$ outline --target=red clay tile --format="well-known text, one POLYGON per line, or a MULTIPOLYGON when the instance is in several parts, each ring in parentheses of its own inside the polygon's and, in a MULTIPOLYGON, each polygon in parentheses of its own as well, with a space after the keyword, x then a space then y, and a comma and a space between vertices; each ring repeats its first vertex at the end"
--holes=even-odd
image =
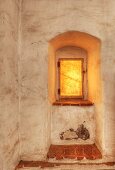
POLYGON ((47 157, 48 158, 55 158, 55 156, 56 156, 54 152, 48 152, 47 157))
POLYGON ((82 160, 84 157, 84 146, 82 145, 76 145, 76 156, 78 160, 82 160))
POLYGON ((56 159, 59 160, 63 159, 63 154, 56 154, 56 159))
POLYGON ((86 159, 88 159, 93 160, 92 149, 93 149, 93 145, 84 145, 84 155, 86 159))
POLYGON ((101 159, 102 157, 101 153, 98 149, 95 144, 91 144, 93 145, 51 145, 49 149, 49 151, 47 155, 48 158, 57 158, 55 159, 60 160, 64 158, 72 159, 76 159, 81 160, 85 157, 87 159, 93 160, 94 159, 101 159))
POLYGON ((51 145, 47 154, 47 158, 55 158, 56 154, 55 153, 55 145, 51 145))
POLYGON ((56 145, 51 145, 49 151, 47 155, 48 158, 56 158, 58 160, 63 159, 63 147, 59 145, 60 146, 56 145))
POLYGON ((69 146, 68 147, 64 149, 64 158, 73 159, 77 158, 76 157, 75 147, 69 146))
POLYGON ((94 145, 92 149, 93 160, 94 159, 101 159, 102 158, 102 154, 101 153, 95 144, 94 145))
MULTIPOLYGON (((65 165, 72 165, 74 164, 72 163, 58 163, 54 162, 50 163, 52 162, 42 161, 20 161, 20 163, 16 166, 15 170, 25 167, 39 167, 43 168, 43 169, 47 167, 51 167, 65 165)), ((106 162, 102 163, 82 163, 78 164, 80 163, 75 163, 74 165, 101 165, 114 166, 115 164, 115 162, 106 162)))

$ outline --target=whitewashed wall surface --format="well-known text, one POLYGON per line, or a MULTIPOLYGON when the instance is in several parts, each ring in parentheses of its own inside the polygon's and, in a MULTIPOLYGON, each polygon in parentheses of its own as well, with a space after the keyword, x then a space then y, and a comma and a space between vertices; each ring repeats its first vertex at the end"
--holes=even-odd
POLYGON ((89 143, 94 143, 97 137, 102 145, 103 154, 109 158, 115 156, 115 94, 114 90, 115 86, 115 55, 115 37, 115 1, 113 0, 42 0, 0 0, 0 158, 0 166, 1 170, 12 170, 20 158, 27 160, 41 160, 45 159, 50 144, 72 144, 69 142, 63 143, 59 138, 59 133, 70 128, 76 128, 84 121, 86 121, 86 125, 91 135, 89 143), (65 107, 59 106, 52 106, 49 101, 48 96, 48 45, 50 40, 59 34, 73 30, 87 33, 99 38, 101 41, 101 56, 100 60, 101 64, 101 76, 102 96, 102 100, 100 104, 100 109, 96 110, 95 105, 90 107, 77 107, 69 106, 65 107), (98 119, 97 124, 94 116, 98 115, 98 119))

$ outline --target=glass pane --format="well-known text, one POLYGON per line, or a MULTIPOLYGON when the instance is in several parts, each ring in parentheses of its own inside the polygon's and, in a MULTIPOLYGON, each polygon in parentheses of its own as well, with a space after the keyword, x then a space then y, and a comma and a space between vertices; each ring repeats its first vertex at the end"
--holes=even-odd
POLYGON ((80 59, 75 59, 77 60, 71 59, 72 60, 68 59, 64 59, 60 60, 60 94, 63 98, 64 96, 67 97, 81 97, 82 95, 82 62, 84 62, 80 59))

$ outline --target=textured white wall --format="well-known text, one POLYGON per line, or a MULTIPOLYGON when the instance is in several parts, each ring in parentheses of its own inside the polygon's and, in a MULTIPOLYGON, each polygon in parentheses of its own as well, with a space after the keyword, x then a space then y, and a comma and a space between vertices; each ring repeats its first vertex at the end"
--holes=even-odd
MULTIPOLYGON (((114 116, 114 97, 115 99, 114 90, 114 76, 115 70, 113 62, 114 60, 114 47, 115 41, 113 37, 114 35, 114 26, 115 14, 114 9, 115 5, 115 1, 111 0, 108 3, 108 0, 75 0, 38 0, 23 0, 22 7, 22 52, 20 64, 21 68, 21 138, 21 150, 22 158, 27 159, 34 159, 43 158, 47 151, 47 148, 50 142, 55 143, 60 143, 58 136, 59 132, 60 132, 71 126, 74 126, 84 120, 87 120, 87 124, 89 127, 89 122, 91 122, 90 130, 94 122, 94 118, 92 119, 95 115, 95 108, 83 108, 77 107, 73 109, 69 107, 65 107, 51 106, 48 102, 47 86, 47 82, 48 50, 48 41, 52 38, 59 34, 67 31, 74 30, 88 33, 97 37, 102 40, 102 51, 101 55, 102 69, 102 78, 103 96, 102 101, 100 108, 103 104, 104 113, 101 108, 97 112, 97 121, 100 117, 100 122, 98 120, 96 124, 97 128, 96 136, 101 130, 101 134, 99 137, 100 143, 103 143, 104 154, 112 155, 112 153, 115 147, 114 125, 115 121, 114 116), (50 114, 51 116, 51 142, 50 139, 50 114), (110 138, 107 132, 111 133, 110 138), (104 120, 104 127, 102 126, 104 120), (112 83, 108 83, 109 80, 112 83), (107 147, 112 149, 107 149, 107 147)), ((90 134, 95 135, 94 132, 95 128, 90 134)))
POLYGON ((13 170, 19 160, 19 136, 18 131, 19 127, 18 120, 18 56, 17 52, 18 32, 18 1, 12 0, 0 0, 0 170, 13 170))
POLYGON ((94 143, 95 135, 95 129, 94 112, 94 107, 92 106, 88 107, 84 107, 68 106, 56 106, 52 107, 52 124, 51 139, 51 143, 54 144, 81 144, 94 143), (89 130, 90 134, 90 139, 88 139, 85 141, 80 139, 76 140, 60 140, 59 134, 62 132, 63 132, 72 128, 75 130, 77 130, 78 126, 83 123, 85 127, 89 130), (86 121, 85 122, 85 123, 82 122, 86 121))
POLYGON ((21 157, 23 159, 33 160, 38 159, 45 159, 48 147, 51 143, 55 144, 58 143, 62 144, 58 137, 59 133, 69 128, 75 128, 86 119, 86 125, 89 129, 92 137, 89 142, 93 142, 95 135, 95 122, 94 118, 96 113, 98 119, 96 126, 96 135, 103 145, 104 154, 108 156, 115 156, 115 137, 114 133, 115 129, 115 116, 114 112, 115 108, 114 102, 115 98, 114 88, 115 84, 115 69, 114 65, 115 61, 115 47, 114 49, 115 41, 114 37, 115 31, 115 1, 113 0, 68 0, 22 0, 22 18, 20 34, 22 36, 18 36, 19 16, 19 0, 0 0, 0 159, 0 169, 5 170, 12 170, 19 159, 19 125, 18 121, 20 116, 21 157), (101 62, 102 67, 101 74, 102 78, 103 96, 100 108, 104 107, 96 112, 94 107, 85 108, 83 107, 65 107, 53 106, 49 104, 47 91, 48 85, 48 41, 59 34, 70 30, 74 30, 88 33, 101 39, 102 43, 101 62), (20 82, 18 85, 18 78, 20 82), (18 92, 20 95, 18 98, 18 92), (20 110, 20 115, 18 114, 20 110), (99 137, 100 130, 101 132, 99 137))
POLYGON ((103 114, 104 120, 104 138, 105 144, 104 148, 107 155, 111 155, 111 154, 115 156, 115 66, 114 68, 115 60, 115 55, 114 57, 115 49, 115 41, 114 37, 115 33, 115 1, 108 1, 106 0, 105 9, 105 14, 106 12, 105 18, 105 22, 102 22, 105 28, 104 31, 104 35, 102 47, 102 67, 103 67, 102 71, 103 75, 102 78, 103 84, 104 102, 103 100, 104 106, 104 116, 103 114))

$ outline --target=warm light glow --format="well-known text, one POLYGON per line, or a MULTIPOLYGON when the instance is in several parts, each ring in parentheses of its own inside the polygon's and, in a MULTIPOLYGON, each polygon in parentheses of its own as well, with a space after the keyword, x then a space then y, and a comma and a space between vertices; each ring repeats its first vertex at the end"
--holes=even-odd
POLYGON ((64 97, 82 97, 82 60, 80 59, 61 59, 60 62, 60 96, 62 97, 66 96, 64 97))

